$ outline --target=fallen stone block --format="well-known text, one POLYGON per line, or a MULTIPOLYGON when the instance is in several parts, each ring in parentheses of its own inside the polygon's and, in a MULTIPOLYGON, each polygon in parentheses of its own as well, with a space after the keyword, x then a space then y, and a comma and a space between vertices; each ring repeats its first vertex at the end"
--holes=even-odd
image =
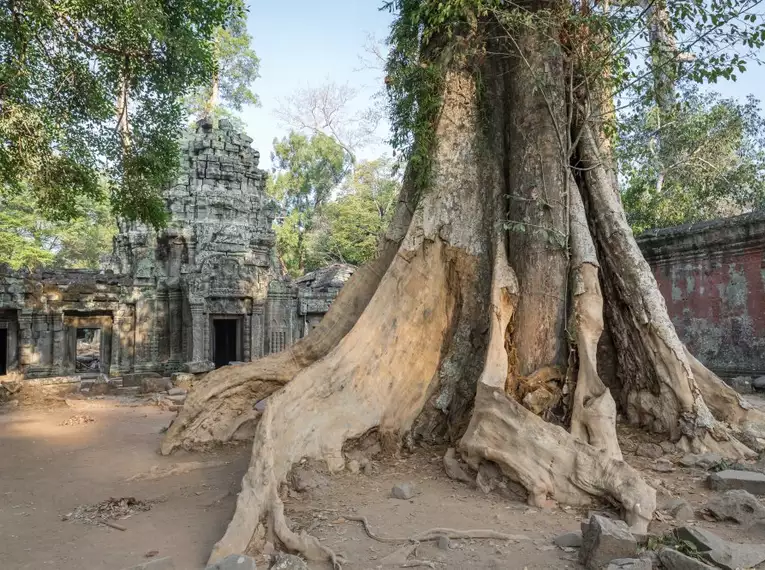
POLYGON ((197 374, 206 373, 211 371, 215 369, 214 363, 210 361, 195 361, 193 362, 188 362, 183 365, 183 372, 193 374, 197 374))
POLYGON ((652 570, 652 564, 651 560, 642 558, 629 558, 627 559, 616 559, 611 561, 606 568, 609 570, 652 570))
POLYGON ((443 458, 443 463, 446 474, 449 478, 467 483, 473 483, 474 479, 467 474, 457 460, 456 456, 456 452, 454 448, 448 448, 443 458))
POLYGON ((272 565, 270 570, 309 570, 307 564, 302 559, 295 555, 281 553, 277 553, 274 564, 272 565))
POLYGON ((612 560, 626 558, 635 558, 637 554, 637 542, 624 521, 611 519, 598 515, 592 515, 585 528, 583 528, 582 546, 580 550, 579 559, 582 564, 590 570, 600 570, 606 568, 612 560))
POLYGON ((557 546, 561 548, 578 548, 582 546, 582 542, 583 540, 581 531, 574 531, 559 535, 553 539, 553 543, 557 546))
POLYGON ((765 519, 765 508, 756 497, 747 491, 739 489, 724 492, 722 495, 711 498, 705 506, 705 510, 714 517, 719 520, 724 521, 730 520, 743 525, 750 525, 757 521, 765 519))
POLYGON ((667 504, 664 508, 676 520, 685 522, 686 521, 695 520, 695 515, 693 510, 689 503, 683 499, 674 499, 667 504))
POLYGON ((237 555, 230 555, 217 563, 207 567, 206 570, 257 570, 255 559, 246 555, 241 554, 237 555))
POLYGON ((415 492, 414 486, 410 483, 401 483, 397 484, 392 488, 391 495, 394 498, 405 500, 411 499, 414 496, 415 492))
POLYGON ((712 453, 706 453, 704 454, 688 454, 682 457, 679 461, 680 465, 687 467, 697 467, 703 469, 707 469, 721 462, 723 458, 720 455, 712 453))
POLYGON ((141 393, 153 393, 166 391, 172 388, 172 383, 169 377, 161 377, 157 378, 153 377, 147 377, 140 380, 141 393))
POLYGON ((639 456, 653 459, 657 459, 661 457, 665 453, 660 445, 653 443, 641 443, 637 448, 635 453, 639 456))
POLYGON ((706 530, 698 527, 681 527, 674 530, 674 534, 678 540, 687 541, 695 545, 700 557, 724 570, 736 570, 744 568, 752 568, 765 561, 765 545, 759 544, 742 544, 729 542, 706 530))
POLYGON ((734 378, 729 381, 729 385, 737 392, 741 394, 751 394, 753 391, 752 381, 753 382, 751 377, 742 376, 734 378))
POLYGON ((175 566, 172 557, 164 557, 162 558, 155 559, 124 569, 125 570, 175 570, 175 566))
POLYGON ((145 372, 141 373, 136 373, 124 374, 122 377, 122 387, 137 387, 141 386, 141 381, 145 378, 161 378, 160 374, 153 372, 145 372))
POLYGON ((726 470, 710 474, 708 478, 708 484, 711 489, 721 491, 741 489, 753 494, 765 495, 765 475, 761 473, 752 471, 726 470))
POLYGON ((171 381, 173 386, 182 388, 187 390, 191 387, 193 383, 197 378, 194 374, 189 373, 185 372, 176 372, 171 375, 171 381))
POLYGON ((765 376, 762 376, 757 378, 752 381, 752 386, 755 390, 762 391, 760 390, 765 390, 765 376))
POLYGON ((710 566, 702 561, 698 559, 690 557, 674 549, 664 548, 658 554, 659 560, 665 570, 714 570, 714 567, 710 566))

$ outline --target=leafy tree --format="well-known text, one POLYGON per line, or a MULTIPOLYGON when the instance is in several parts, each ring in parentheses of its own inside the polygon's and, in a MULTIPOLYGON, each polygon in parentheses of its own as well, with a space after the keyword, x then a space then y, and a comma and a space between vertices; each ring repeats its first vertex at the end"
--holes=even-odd
MULTIPOLYGON (((656 493, 637 470, 624 461, 616 429, 617 415, 688 450, 712 450, 733 457, 756 457, 765 413, 744 405, 734 391, 696 360, 678 337, 657 284, 631 232, 621 204, 613 150, 614 93, 646 79, 630 61, 649 40, 644 7, 631 2, 460 0, 391 0, 386 4, 395 12, 387 77, 395 141, 408 162, 399 200, 377 257, 353 276, 316 330, 288 350, 249 365, 212 371, 196 389, 193 407, 185 407, 166 433, 161 451, 232 439, 242 423, 240 410, 267 397, 269 401, 254 430, 252 458, 232 521, 210 555, 210 564, 247 548, 266 529, 312 559, 323 559, 339 568, 343 558, 312 536, 294 533, 285 522, 278 488, 301 458, 324 460, 331 471, 344 468, 344 443, 359 437, 378 437, 384 449, 437 443, 455 447, 472 473, 489 461, 528 492, 528 502, 543 509, 561 501, 584 505, 594 497, 620 503, 628 525, 644 534, 656 509, 656 493), (598 366, 599 355, 608 356, 610 366, 598 366)), ((759 0, 663 1, 679 54, 692 50, 696 59, 680 71, 701 79, 730 75, 746 51, 765 45, 765 22, 755 13, 759 0)))
POLYGON ((98 269, 102 259, 111 249, 115 227, 109 202, 80 200, 76 206, 78 214, 65 222, 48 220, 40 216, 35 206, 34 197, 31 192, 25 191, 19 194, 0 195, 0 263, 8 264, 13 269, 25 268, 29 270, 47 266, 98 269))
POLYGON ((321 134, 334 138, 343 148, 348 155, 350 168, 356 161, 357 154, 361 148, 376 141, 375 132, 381 120, 384 106, 380 105, 358 111, 353 111, 353 105, 358 96, 358 90, 347 84, 339 84, 330 80, 321 85, 302 88, 281 101, 276 115, 284 125, 299 132, 312 135, 321 134))
POLYGON ((213 50, 216 66, 209 81, 188 96, 187 105, 189 113, 198 118, 203 116, 224 117, 237 123, 241 122, 232 111, 241 111, 245 105, 259 105, 259 99, 250 86, 259 76, 260 61, 251 45, 252 39, 246 28, 247 19, 245 9, 241 0, 237 0, 236 9, 232 10, 225 24, 214 29, 213 50))
POLYGON ((638 107, 621 126, 618 150, 620 169, 624 182, 622 197, 629 222, 636 233, 655 227, 664 227, 742 213, 765 205, 765 121, 759 112, 759 102, 751 96, 744 105, 712 93, 704 93, 692 84, 685 84, 680 92, 681 103, 673 110, 671 122, 661 122, 659 109, 654 106, 638 107))
POLYGON ((178 141, 183 122, 182 98, 190 88, 208 82, 215 68, 214 32, 242 8, 238 0, 178 0, 170 3, 114 0, 75 0, 64 2, 22 0, 0 4, 0 192, 20 194, 27 186, 41 210, 51 218, 66 219, 77 216, 78 197, 97 198, 101 195, 100 176, 105 176, 112 204, 119 215, 157 225, 164 223, 166 213, 158 191, 172 178, 178 162, 178 141))
POLYGON ((311 232, 317 212, 328 200, 333 190, 340 184, 346 171, 348 158, 342 146, 329 136, 319 133, 310 137, 293 132, 280 141, 274 139, 274 150, 271 157, 274 164, 275 175, 268 185, 268 193, 282 204, 285 215, 277 232, 277 248, 289 270, 294 274, 302 274, 306 266, 306 234, 311 232))
POLYGON ((388 159, 382 158, 374 161, 362 161, 358 163, 352 175, 345 180, 337 198, 327 204, 321 209, 314 233, 309 242, 309 270, 333 262, 340 262, 361 265, 373 258, 377 250, 379 238, 389 223, 400 188, 400 180, 394 175, 392 163, 388 159))

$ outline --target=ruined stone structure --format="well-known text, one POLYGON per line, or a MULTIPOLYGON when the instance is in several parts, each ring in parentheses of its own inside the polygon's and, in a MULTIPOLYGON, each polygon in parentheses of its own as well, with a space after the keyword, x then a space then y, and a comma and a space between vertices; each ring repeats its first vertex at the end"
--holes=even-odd
POLYGON ((652 231, 641 235, 638 242, 654 273, 667 304, 669 313, 681 339, 701 362, 723 378, 742 376, 756 377, 765 375, 765 211, 731 218, 652 231))
POLYGON ((350 274, 343 266, 292 282, 284 275, 275 252, 275 234, 272 227, 276 207, 264 193, 265 172, 258 169, 259 153, 250 147, 251 139, 233 131, 227 121, 221 119, 219 129, 205 121, 198 123, 195 134, 183 143, 182 174, 165 194, 169 217, 168 226, 159 233, 139 224, 120 223, 110 268, 103 272, 72 270, 26 273, 0 268, 0 376, 13 371, 29 378, 74 375, 78 338, 84 329, 98 329, 100 341, 98 372, 111 376, 151 372, 166 374, 181 370, 186 363, 212 362, 217 366, 254 359, 283 350, 303 336, 321 319, 342 285, 335 276, 350 274))

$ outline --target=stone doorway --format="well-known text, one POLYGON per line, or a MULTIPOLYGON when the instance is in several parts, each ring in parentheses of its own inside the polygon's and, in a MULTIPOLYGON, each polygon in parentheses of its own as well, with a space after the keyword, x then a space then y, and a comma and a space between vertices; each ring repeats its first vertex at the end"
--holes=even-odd
POLYGON ((0 328, 0 376, 6 375, 8 371, 8 328, 0 328))
POLYGON ((212 317, 212 349, 213 361, 216 368, 228 365, 231 362, 241 361, 242 347, 242 317, 212 317))
POLYGON ((102 369, 100 360, 102 335, 100 328, 76 328, 76 335, 75 366, 75 373, 100 373, 102 369))

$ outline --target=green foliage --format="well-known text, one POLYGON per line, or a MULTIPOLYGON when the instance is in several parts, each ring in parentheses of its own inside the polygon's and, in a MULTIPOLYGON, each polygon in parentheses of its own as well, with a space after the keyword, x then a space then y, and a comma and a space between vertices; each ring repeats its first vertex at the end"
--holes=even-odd
POLYGON ((765 121, 759 111, 759 102, 751 97, 744 104, 709 93, 702 93, 690 83, 679 90, 684 103, 679 105, 669 123, 660 118, 658 109, 653 105, 640 106, 623 122, 617 150, 623 183, 623 203, 633 229, 637 234, 649 228, 664 227, 737 214, 765 206, 765 121), (660 132, 661 146, 654 143, 656 132, 660 132))
POLYGON ((349 263, 358 266, 373 258, 377 250, 378 240, 389 224, 400 189, 400 179, 393 174, 393 165, 388 159, 379 159, 374 161, 362 161, 358 163, 351 177, 345 181, 337 199, 326 204, 320 211, 308 247, 309 251, 307 269, 311 270, 335 262, 349 263))
POLYGON ((384 4, 384 9, 397 12, 397 17, 392 25, 388 41, 391 47, 386 67, 386 82, 392 135, 390 143, 400 155, 401 162, 408 163, 417 194, 428 186, 431 173, 431 154, 435 145, 435 123, 441 108, 445 74, 445 60, 450 56, 443 49, 464 25, 469 16, 488 10, 488 5, 497 3, 491 0, 456 0, 446 1, 424 0, 392 0, 384 4))
POLYGON ((216 69, 206 84, 197 89, 189 95, 186 102, 189 113, 198 118, 204 115, 220 118, 228 118, 236 123, 240 121, 232 112, 241 111, 245 105, 259 105, 259 99, 250 87, 259 76, 260 61, 251 45, 252 39, 246 28, 246 12, 241 0, 237 0, 238 4, 237 9, 232 11, 226 24, 215 29, 213 41, 216 69))
POLYGON ((108 200, 81 199, 75 206, 76 216, 65 222, 42 219, 35 206, 34 196, 28 190, 18 194, 0 195, 0 263, 8 264, 13 269, 25 268, 30 270, 46 266, 97 269, 101 258, 111 250, 112 238, 116 231, 108 200))
POLYGON ((347 152, 333 139, 320 133, 310 137, 293 132, 280 141, 274 139, 274 150, 271 157, 274 164, 275 174, 267 186, 268 193, 280 203, 286 215, 277 230, 277 248, 289 271, 297 275, 302 274, 305 268, 306 254, 306 234, 311 232, 317 211, 329 200, 331 192, 341 183, 349 165, 347 152))
POLYGON ((160 188, 172 179, 178 162, 178 142, 184 114, 181 99, 189 89, 207 82, 215 69, 213 32, 242 7, 236 0, 176 0, 170 3, 138 0, 69 0, 65 2, 19 0, 0 4, 0 191, 4 196, 19 195, 28 189, 44 214, 51 218, 70 219, 77 216, 79 199, 97 199, 101 192, 101 176, 105 176, 112 203, 117 214, 159 226, 165 222, 165 210, 159 195, 160 188), (129 130, 117 129, 117 101, 125 87, 129 130))

